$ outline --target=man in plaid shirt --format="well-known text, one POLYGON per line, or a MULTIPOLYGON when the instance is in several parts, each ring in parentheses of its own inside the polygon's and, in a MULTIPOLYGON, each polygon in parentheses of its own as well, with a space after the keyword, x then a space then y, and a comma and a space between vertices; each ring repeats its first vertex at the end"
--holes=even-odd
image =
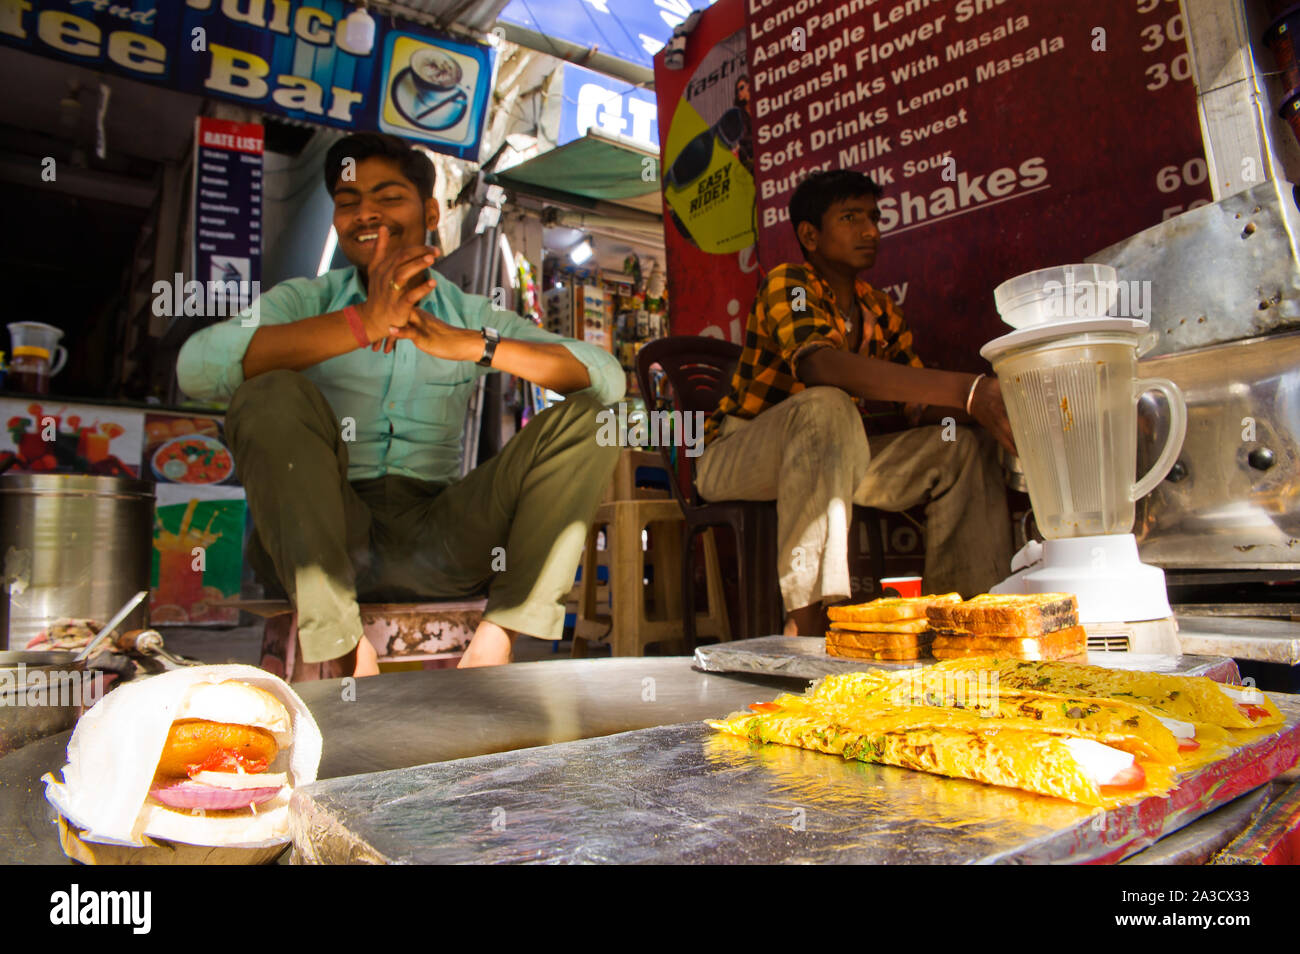
POLYGON ((788 635, 821 635, 825 630, 824 606, 849 598, 848 531, 852 503, 897 512, 925 503, 927 517, 925 591, 959 591, 965 598, 986 591, 1010 572, 1011 528, 995 441, 1013 453, 1015 448, 998 381, 992 376, 926 369, 912 349, 912 336, 892 299, 856 277, 874 264, 880 239, 876 201, 882 191, 868 176, 847 169, 813 174, 802 181, 791 196, 789 213, 806 261, 776 266, 760 287, 748 319, 744 348, 729 391, 705 426, 706 448, 697 465, 697 487, 704 499, 776 500, 778 519, 778 567, 788 635), (902 409, 912 429, 893 434, 867 435, 859 410, 866 401, 893 401, 902 409))

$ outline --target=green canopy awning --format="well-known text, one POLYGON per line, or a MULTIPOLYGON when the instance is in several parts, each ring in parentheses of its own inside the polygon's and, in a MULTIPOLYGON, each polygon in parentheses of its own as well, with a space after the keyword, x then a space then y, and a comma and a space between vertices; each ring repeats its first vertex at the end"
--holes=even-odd
POLYGON ((508 188, 557 200, 574 197, 590 201, 576 203, 587 207, 599 200, 639 205, 628 201, 644 198, 659 191, 658 157, 655 153, 587 132, 586 136, 544 153, 508 169, 491 175, 488 179, 508 188), (646 180, 647 159, 653 160, 652 175, 646 180))

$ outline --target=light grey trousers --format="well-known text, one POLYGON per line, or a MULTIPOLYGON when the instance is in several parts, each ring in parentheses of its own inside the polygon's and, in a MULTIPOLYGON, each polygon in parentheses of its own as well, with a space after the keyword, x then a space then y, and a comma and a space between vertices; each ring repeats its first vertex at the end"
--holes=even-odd
POLYGON ((719 435, 707 446, 697 465, 697 489, 706 500, 776 500, 778 528, 778 573, 786 611, 814 604, 840 601, 851 596, 848 556, 848 530, 853 504, 898 512, 924 503, 926 512, 925 593, 959 592, 966 598, 985 592, 1011 572, 1012 531, 995 440, 976 426, 928 426, 868 438, 853 398, 839 388, 811 386, 747 421, 729 415, 719 435))

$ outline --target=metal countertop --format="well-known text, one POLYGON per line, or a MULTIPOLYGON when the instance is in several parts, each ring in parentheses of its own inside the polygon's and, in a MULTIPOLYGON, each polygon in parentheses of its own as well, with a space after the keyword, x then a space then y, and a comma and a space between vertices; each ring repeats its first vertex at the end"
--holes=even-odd
MULTIPOLYGON (((290 821, 295 860, 311 863, 741 863, 1039 863, 1118 862, 1276 778, 1300 758, 1300 696, 1273 695, 1286 724, 1239 734, 1231 751, 1219 760, 1179 772, 1175 789, 1100 812, 1087 806, 1012 789, 851 760, 779 745, 756 745, 694 723, 651 728, 533 749, 319 782, 294 791, 290 821)), ((1226 843, 1235 833, 1232 816, 1212 820, 1213 834, 1227 827, 1226 843)), ((1164 855, 1191 859, 1201 853, 1185 845, 1164 855)))
MULTIPOLYGON (((802 689, 804 681, 751 675, 722 675, 694 671, 690 657, 547 660, 485 669, 402 672, 355 681, 355 702, 346 699, 342 680, 303 683, 293 686, 315 716, 325 740, 319 775, 321 779, 381 771, 574 740, 722 715, 777 692, 802 689)), ((0 863, 65 863, 40 776, 62 768, 69 731, 38 741, 0 759, 0 863)))
POLYGON ((1178 639, 1184 652, 1228 656, 1235 658, 1293 666, 1300 665, 1300 623, 1276 619, 1230 617, 1186 616, 1179 614, 1177 618, 1179 629, 1178 639))

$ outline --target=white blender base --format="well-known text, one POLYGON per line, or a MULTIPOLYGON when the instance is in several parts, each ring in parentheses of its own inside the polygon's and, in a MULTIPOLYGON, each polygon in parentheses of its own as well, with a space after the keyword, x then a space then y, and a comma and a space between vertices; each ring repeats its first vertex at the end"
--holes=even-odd
POLYGON ((1129 622, 1083 623, 1088 640, 1088 650, 1091 657, 1101 653, 1129 653, 1168 656, 1182 656, 1176 619, 1171 616, 1158 620, 1129 622))
POLYGON ((1012 565, 1034 556, 1036 547, 1041 550, 1041 557, 990 590, 996 594, 1075 593, 1081 621, 1092 642, 1100 643, 1104 637, 1128 637, 1128 651, 1179 654, 1177 631, 1167 597, 1164 573, 1160 568, 1141 563, 1133 534, 1111 534, 1045 541, 1041 546, 1032 543, 1023 548, 1012 565))

